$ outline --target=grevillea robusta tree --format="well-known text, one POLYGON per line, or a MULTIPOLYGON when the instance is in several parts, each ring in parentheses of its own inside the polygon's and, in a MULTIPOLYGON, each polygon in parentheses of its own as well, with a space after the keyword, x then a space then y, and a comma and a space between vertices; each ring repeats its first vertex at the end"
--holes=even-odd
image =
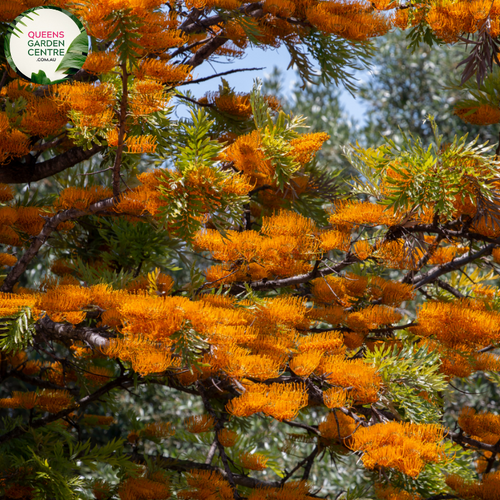
MULTIPOLYGON (((499 382, 500 300, 497 287, 500 258, 500 185, 496 145, 482 145, 464 136, 445 144, 430 116, 434 134, 429 145, 402 130, 402 140, 374 148, 346 145, 345 154, 359 175, 347 184, 332 165, 322 165, 315 157, 329 135, 307 131, 307 118, 284 114, 275 96, 262 94, 258 84, 246 95, 222 82, 219 90, 202 96, 182 91, 185 84, 197 82, 196 68, 216 58, 229 61, 242 57, 249 47, 285 47, 304 82, 323 84, 333 81, 354 91, 352 72, 368 63, 373 50, 370 40, 393 30, 408 30, 411 44, 468 42, 469 55, 462 66, 463 99, 455 111, 466 122, 482 125, 500 123, 497 39, 500 28, 499 0, 401 3, 384 0, 268 0, 257 2, 226 0, 52 0, 81 19, 93 43, 84 68, 65 84, 39 85, 19 79, 2 60, 0 86, 0 262, 4 269, 0 297, 0 497, 12 499, 70 499, 297 500, 318 498, 439 499, 454 498, 495 500, 499 490, 500 415, 467 406, 454 408, 449 399, 457 383, 481 373, 495 383, 499 382), (192 111, 190 119, 179 119, 174 110, 180 101, 192 111), (329 468, 351 471, 329 483, 329 468), (363 488, 346 489, 341 482, 361 484, 363 488)), ((42 0, 1 0, 0 27, 3 37, 17 14, 47 3, 42 0)))

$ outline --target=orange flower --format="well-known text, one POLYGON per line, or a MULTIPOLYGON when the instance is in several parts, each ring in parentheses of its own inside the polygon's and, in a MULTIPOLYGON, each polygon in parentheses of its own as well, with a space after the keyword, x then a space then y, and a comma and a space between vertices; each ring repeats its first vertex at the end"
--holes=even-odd
POLYGON ((239 435, 234 431, 225 428, 218 432, 218 438, 220 443, 225 447, 230 447, 234 446, 239 439, 239 435))
MULTIPOLYGON (((9 185, 5 184, 0 184, 0 202, 4 203, 10 201, 14 198, 14 193, 12 189, 9 185)), ((2 207, 2 209, 4 208, 6 207, 2 207)))
POLYGON ((13 255, 5 253, 0 253, 0 266, 4 266, 9 267, 13 266, 17 261, 17 258, 13 255))
POLYGON ((462 120, 468 123, 478 125, 488 125, 495 124, 500 122, 500 110, 498 107, 494 107, 488 104, 482 104, 475 108, 470 107, 460 108, 456 108, 454 111, 462 120))
POLYGON ((118 63, 117 54, 113 52, 91 52, 87 57, 82 69, 92 74, 98 75, 110 72, 118 63))
POLYGON ((147 425, 140 433, 146 437, 152 437, 160 439, 164 439, 173 436, 175 432, 170 422, 160 422, 156 423, 151 423, 147 425))
POLYGON ((377 424, 367 427, 360 427, 350 439, 349 446, 352 450, 363 452, 362 462, 369 470, 378 467, 390 467, 400 471, 414 478, 418 476, 427 463, 439 463, 446 459, 441 441, 445 435, 442 427, 432 424, 418 424, 389 422, 384 424, 377 424))
POLYGON ((197 434, 200 433, 212 431, 215 424, 214 420, 211 416, 203 415, 200 416, 196 416, 188 417, 184 419, 184 424, 186 428, 189 432, 197 434))
POLYGON ((261 454, 255 453, 239 453, 239 459, 243 467, 248 469, 255 470, 260 471, 258 470, 263 470, 267 467, 266 464, 269 459, 265 456, 261 454))

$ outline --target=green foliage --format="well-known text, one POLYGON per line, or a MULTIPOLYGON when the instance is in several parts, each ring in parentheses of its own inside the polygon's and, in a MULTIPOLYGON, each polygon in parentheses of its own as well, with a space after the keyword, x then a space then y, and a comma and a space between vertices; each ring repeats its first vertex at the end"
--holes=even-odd
POLYGON ((455 136, 452 143, 448 145, 443 144, 443 137, 439 134, 433 117, 429 116, 434 134, 434 141, 426 148, 421 139, 401 131, 402 141, 400 146, 391 139, 385 138, 386 144, 375 150, 362 148, 358 145, 353 147, 350 154, 355 168, 362 164, 361 171, 367 173, 366 192, 373 191, 373 184, 383 178, 387 194, 382 202, 397 210, 421 212, 423 206, 434 206, 436 211, 445 218, 450 218, 455 209, 453 204, 457 195, 463 200, 467 199, 476 204, 480 198, 492 203, 496 196, 490 185, 497 175, 498 162, 486 155, 493 147, 486 144, 477 145, 477 139, 467 143, 467 136, 459 137, 455 136))
POLYGON ((442 45, 443 43, 434 33, 430 27, 425 23, 419 23, 409 30, 406 38, 409 43, 408 48, 413 54, 419 49, 422 44, 426 44, 428 47, 432 47, 436 45, 442 45))
POLYGON ((352 94, 356 91, 354 72, 366 68, 369 64, 369 60, 373 53, 373 46, 368 42, 354 42, 332 35, 326 35, 312 28, 307 34, 301 37, 302 44, 305 48, 305 52, 301 52, 300 46, 293 41, 284 40, 291 57, 288 69, 295 65, 300 76, 304 82, 303 89, 307 82, 314 84, 320 83, 324 85, 332 83, 343 86, 352 94), (319 64, 319 69, 315 70, 310 62, 310 58, 319 64))
MULTIPOLYGON (((34 488, 34 498, 39 499, 69 500, 81 498, 81 491, 85 486, 85 482, 81 475, 74 472, 83 466, 91 470, 98 470, 103 464, 107 464, 115 470, 127 471, 133 473, 135 466, 123 452, 124 441, 120 439, 109 439, 105 444, 92 446, 90 440, 80 442, 59 423, 54 423, 43 428, 31 431, 14 443, 10 442, 0 446, 0 467, 0 488, 2 495, 1 482, 2 477, 8 477, 12 474, 18 474, 18 483, 34 488)), ((19 423, 11 419, 4 419, 4 425, 2 430, 10 431, 19 423)))
POLYGON ((0 318, 0 351, 3 351, 7 353, 16 353, 25 349, 30 345, 33 340, 33 336, 35 333, 35 320, 29 307, 24 307, 16 314, 9 317, 0 318))
POLYGON ((396 417, 417 423, 439 423, 442 414, 440 393, 446 389, 448 384, 445 375, 439 372, 441 361, 439 355, 436 351, 429 351, 427 347, 419 345, 403 337, 403 347, 375 347, 373 351, 366 353, 366 361, 375 365, 384 382, 386 389, 380 400, 396 417))
POLYGON ((162 214, 168 222, 169 227, 175 227, 177 236, 182 239, 190 240, 197 230, 201 228, 200 218, 209 211, 212 215, 212 223, 221 231, 235 220, 241 220, 244 204, 248 201, 248 197, 229 193, 224 190, 224 185, 235 174, 220 167, 216 159, 222 148, 220 144, 210 138, 209 132, 212 124, 204 110, 200 109, 197 114, 191 113, 192 123, 180 122, 181 132, 179 139, 178 152, 175 165, 178 173, 174 173, 174 180, 160 184, 159 188, 163 198, 168 203, 162 209, 162 214), (207 169, 212 177, 210 185, 206 186, 202 179, 198 177, 198 173, 203 167, 207 169))
POLYGON ((457 109, 471 108, 469 115, 482 104, 488 104, 494 108, 498 108, 500 104, 500 70, 497 65, 494 65, 492 72, 488 73, 478 89, 476 81, 472 79, 468 80, 465 84, 461 86, 457 83, 450 86, 450 90, 458 90, 462 95, 468 95, 468 98, 463 98, 458 101, 456 105, 457 109))
POLYGON ((282 190, 285 184, 296 171, 300 169, 300 164, 292 157, 291 153, 292 149, 289 142, 298 136, 297 128, 304 127, 305 119, 302 117, 288 116, 282 110, 275 117, 261 93, 261 82, 256 82, 250 95, 250 99, 256 128, 261 131, 261 139, 266 156, 271 162, 275 169, 275 180, 280 190, 282 190))

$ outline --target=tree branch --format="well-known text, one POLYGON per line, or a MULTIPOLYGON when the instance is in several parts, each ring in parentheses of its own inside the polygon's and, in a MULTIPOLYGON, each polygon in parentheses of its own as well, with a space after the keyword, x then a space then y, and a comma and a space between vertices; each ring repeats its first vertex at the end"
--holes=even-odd
POLYGON ((90 158, 104 149, 104 146, 94 145, 91 149, 85 150, 81 147, 75 147, 55 157, 40 163, 34 163, 35 159, 33 156, 29 156, 30 160, 24 163, 18 160, 13 160, 9 163, 0 167, 0 183, 10 184, 29 183, 34 182, 52 176, 76 165, 81 162, 90 158))
POLYGON ((69 209, 58 213, 54 216, 48 219, 39 235, 34 237, 30 246, 24 253, 20 260, 15 264, 5 279, 0 289, 1 292, 11 292, 13 287, 27 268, 32 259, 35 257, 40 249, 60 223, 94 213, 109 209, 113 204, 113 197, 100 201, 93 204, 86 210, 69 209))
MULTIPOLYGON (((311 272, 287 278, 271 280, 262 280, 248 283, 248 286, 254 290, 263 290, 281 287, 287 287, 307 282, 318 277, 322 277, 338 273, 350 265, 359 261, 359 258, 352 254, 348 254, 344 260, 328 270, 320 270, 314 269, 311 272)), ((226 286, 230 289, 231 293, 238 293, 246 291, 245 285, 235 284, 231 284, 226 286)))
POLYGON ((442 275, 458 269, 475 260, 487 255, 490 255, 493 249, 500 244, 500 236, 492 243, 486 246, 482 249, 474 253, 470 252, 462 257, 440 266, 435 267, 426 273, 415 277, 411 280, 415 289, 421 288, 423 286, 434 281, 442 275))
POLYGON ((54 414, 50 414, 31 423, 30 427, 19 426, 0 436, 0 444, 17 438, 32 430, 37 429, 62 418, 66 417, 77 409, 82 408, 97 400, 107 393, 116 388, 121 386, 125 382, 132 378, 128 375, 123 375, 108 383, 98 389, 93 393, 80 399, 68 408, 60 411, 54 414))

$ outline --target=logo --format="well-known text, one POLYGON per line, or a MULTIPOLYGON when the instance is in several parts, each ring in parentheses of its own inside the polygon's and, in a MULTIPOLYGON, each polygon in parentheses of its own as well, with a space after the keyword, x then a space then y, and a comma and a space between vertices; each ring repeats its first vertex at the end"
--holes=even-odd
POLYGON ((86 59, 89 48, 89 41, 88 36, 80 20, 70 13, 58 7, 44 6, 30 9, 19 15, 9 27, 5 42, 5 53, 7 60, 14 71, 20 76, 34 83, 41 84, 48 84, 61 83, 80 70, 86 59))

